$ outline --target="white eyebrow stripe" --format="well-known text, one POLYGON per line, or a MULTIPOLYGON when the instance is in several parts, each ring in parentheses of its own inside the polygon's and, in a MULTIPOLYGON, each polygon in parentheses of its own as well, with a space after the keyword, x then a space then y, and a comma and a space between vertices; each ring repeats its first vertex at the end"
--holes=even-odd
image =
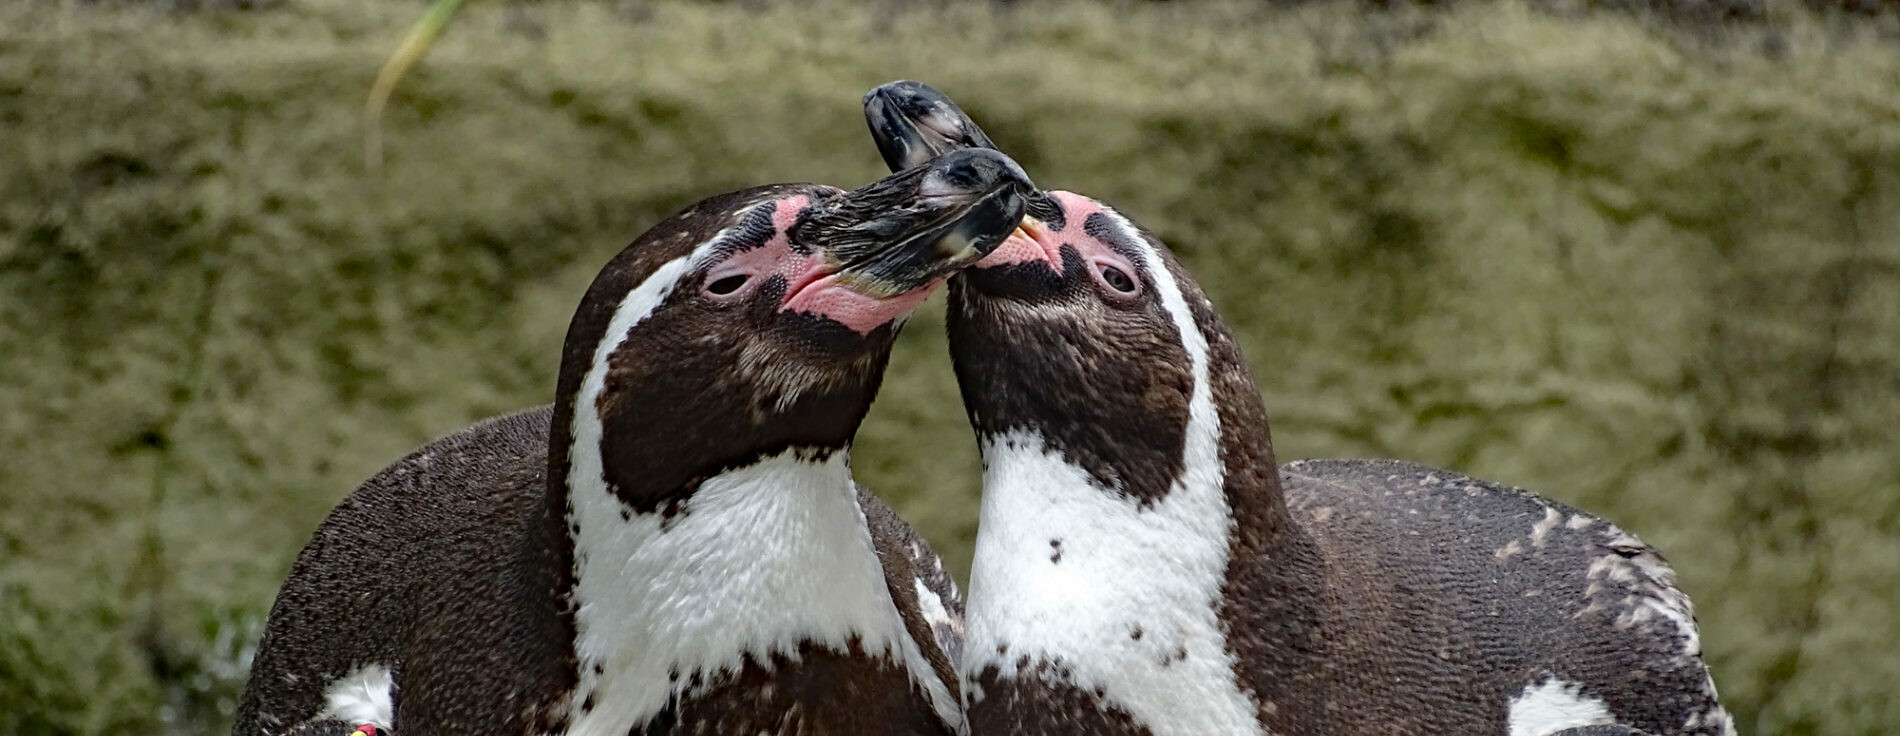
POLYGON ((1105 204, 1097 203, 1103 214, 1107 215, 1122 236, 1135 245, 1146 269, 1153 279, 1163 306, 1169 314, 1189 355, 1194 386, 1190 398, 1189 426, 1184 458, 1184 467, 1221 468, 1218 452, 1220 435, 1219 418, 1211 397, 1209 345, 1163 256, 1127 219, 1105 204))
POLYGON ((596 406, 603 391, 611 357, 630 336, 634 328, 651 316, 685 278, 698 270, 730 240, 753 210, 761 206, 776 206, 776 199, 747 208, 732 226, 723 229, 689 253, 662 264, 621 300, 601 337, 579 390, 570 422, 571 451, 567 482, 570 493, 574 491, 577 482, 605 488, 604 463, 599 445, 604 432, 596 406))

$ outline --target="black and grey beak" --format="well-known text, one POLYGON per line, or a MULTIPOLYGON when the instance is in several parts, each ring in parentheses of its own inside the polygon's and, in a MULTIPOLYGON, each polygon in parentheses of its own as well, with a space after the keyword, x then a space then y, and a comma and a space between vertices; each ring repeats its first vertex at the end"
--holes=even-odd
MULTIPOLYGON (((921 82, 902 80, 885 84, 870 91, 863 98, 866 119, 875 143, 888 166, 894 171, 910 168, 959 150, 976 149, 996 150, 996 145, 974 121, 945 94, 921 82)), ((1061 208, 1042 191, 1028 194, 1026 215, 1045 222, 1061 222, 1061 208)))
POLYGON ((817 244, 839 268, 840 282, 856 291, 878 297, 893 296, 920 288, 990 254, 1019 226, 1030 198, 1040 194, 1021 167, 1003 153, 989 149, 966 149, 930 160, 926 165, 904 170, 809 209, 799 224, 799 241, 817 244))
POLYGON ((866 118, 880 152, 890 169, 896 171, 913 168, 951 151, 970 148, 996 149, 994 143, 960 108, 944 94, 921 82, 903 80, 885 84, 870 91, 863 98, 866 118))

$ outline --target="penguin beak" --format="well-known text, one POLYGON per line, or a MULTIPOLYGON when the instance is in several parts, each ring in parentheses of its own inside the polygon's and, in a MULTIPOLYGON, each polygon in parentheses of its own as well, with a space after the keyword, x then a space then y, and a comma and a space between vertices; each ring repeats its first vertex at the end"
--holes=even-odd
POLYGON ((994 149, 965 149, 927 161, 926 165, 905 170, 810 210, 801 223, 801 241, 818 245, 836 269, 838 285, 872 298, 887 298, 928 287, 990 254, 1017 229, 1033 197, 1040 194, 1021 167, 994 149))
POLYGON ((870 91, 863 98, 866 119, 881 154, 889 168, 894 172, 916 167, 951 151, 969 148, 996 149, 995 145, 971 119, 944 94, 920 82, 903 80, 885 84, 870 91))
POLYGON ((1055 234, 1060 229, 1050 227, 1047 223, 1035 217, 1026 215, 1019 226, 992 252, 971 266, 973 271, 1028 262, 1042 263, 1057 274, 1063 274, 1065 268, 1060 249, 1060 245, 1055 234))
MULTIPOLYGON (((921 82, 900 80, 874 88, 863 97, 865 116, 875 143, 887 165, 894 171, 912 168, 953 153, 973 149, 995 150, 996 146, 972 119, 945 94, 921 82)), ((1051 247, 1046 236, 1051 229, 1044 222, 1062 222, 1061 205, 1047 194, 1032 188, 1024 193, 1025 211, 1019 227, 1007 237, 1008 244, 996 251, 999 257, 1007 250, 1011 261, 1028 259, 1027 253, 1041 253, 1051 247)), ((1060 258, 1043 256, 1059 267, 1060 258)), ((983 266, 995 259, 984 259, 983 266)))

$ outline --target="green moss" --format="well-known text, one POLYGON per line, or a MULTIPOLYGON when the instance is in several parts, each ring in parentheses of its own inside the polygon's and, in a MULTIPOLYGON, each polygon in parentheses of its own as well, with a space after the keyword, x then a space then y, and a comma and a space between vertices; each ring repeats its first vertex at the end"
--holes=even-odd
MULTIPOLYGON (((1280 457, 1397 455, 1523 485, 1600 512, 1665 549, 1696 601, 1717 680, 1747 733, 1878 734, 1900 729, 1900 622, 1891 593, 1900 585, 1900 460, 1890 432, 1900 395, 1900 49, 1836 19, 1776 5, 1763 24, 1679 34, 1658 21, 1473 5, 1439 12, 1212 4, 869 7, 559 4, 468 8, 390 102, 383 179, 364 176, 357 114, 370 80, 416 8, 361 0, 297 0, 246 13, 29 2, 0 9, 0 423, 0 734, 221 733, 239 682, 243 652, 295 552, 322 515, 358 481, 425 440, 485 416, 548 400, 560 338, 577 296, 600 263, 647 225, 700 196, 771 180, 861 183, 880 173, 855 103, 863 89, 895 77, 925 78, 954 95, 1044 184, 1100 196, 1152 227, 1183 254, 1243 341, 1274 419, 1280 457)), ((933 303, 907 330, 854 458, 863 480, 895 501, 960 568, 967 566, 979 482, 933 303)))

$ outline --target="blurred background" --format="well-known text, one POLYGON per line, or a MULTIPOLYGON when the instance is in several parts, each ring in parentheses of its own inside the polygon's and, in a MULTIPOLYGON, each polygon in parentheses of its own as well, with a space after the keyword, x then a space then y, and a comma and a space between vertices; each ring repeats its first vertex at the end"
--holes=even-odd
MULTIPOLYGON (((1403 457, 1523 486, 1604 515, 1664 549, 1695 601, 1715 679, 1745 734, 1900 733, 1900 445, 1900 36, 1892 6, 1752 2, 1560 3, 1382 7, 1353 3, 796 3, 470 2, 389 101, 381 176, 366 172, 360 111, 371 81, 422 7, 398 0, 278 0, 262 3, 13 1, 0 10, 0 734, 224 734, 262 621, 291 560, 325 512, 367 476, 429 439, 488 416, 549 401, 566 320, 596 269, 648 225, 698 198, 754 184, 804 179, 851 187, 883 173, 860 116, 859 94, 895 77, 927 80, 955 97, 1043 184, 1105 199, 1154 230, 1182 255, 1243 341, 1273 419, 1279 457, 1403 457)), ((939 296, 909 325, 853 458, 860 477, 920 526, 961 575, 967 570, 979 488, 975 453, 947 364, 939 296)))

